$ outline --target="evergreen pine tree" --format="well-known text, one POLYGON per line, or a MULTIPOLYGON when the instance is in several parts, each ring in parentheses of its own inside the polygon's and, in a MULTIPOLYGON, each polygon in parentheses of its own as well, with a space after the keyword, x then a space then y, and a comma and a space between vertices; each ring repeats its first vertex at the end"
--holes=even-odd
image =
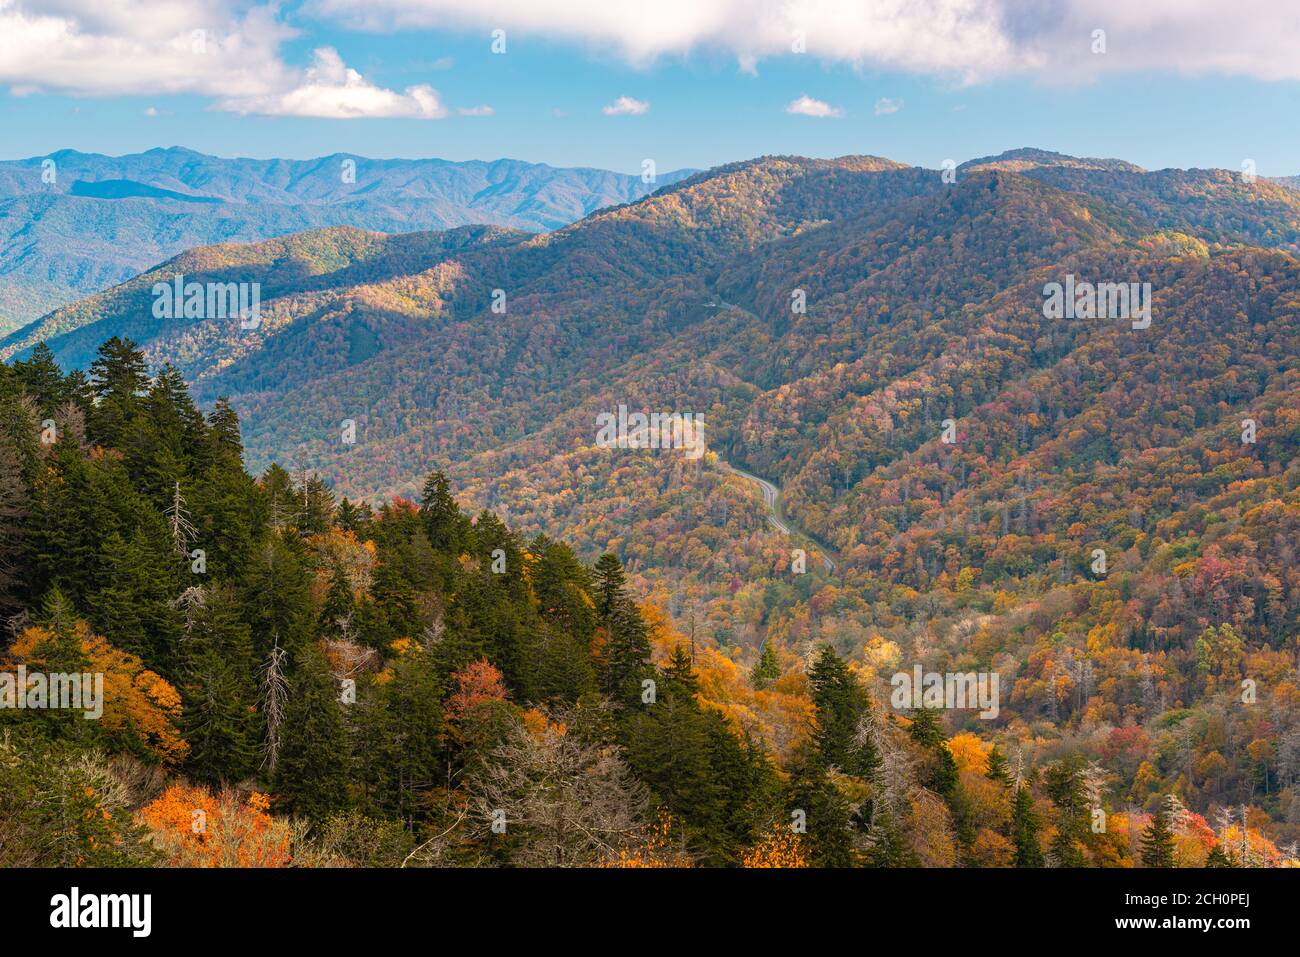
POLYGON ((1044 859, 1038 836, 1040 828, 1039 820, 1033 809, 1033 798, 1029 788, 1023 783, 1016 787, 1012 803, 1011 836, 1015 848, 1014 865, 1019 868, 1039 868, 1044 866, 1044 859))
POLYGON ((1156 808, 1149 826, 1144 831, 1141 839, 1140 854, 1143 865, 1152 868, 1172 868, 1174 864, 1174 836, 1163 803, 1156 808))
POLYGON ((211 785, 238 782, 254 771, 259 735, 257 704, 258 694, 249 628, 241 617, 237 597, 231 587, 218 585, 204 589, 202 602, 196 609, 182 642, 184 662, 183 696, 184 700, 183 733, 191 748, 185 765, 190 775, 211 785))
POLYGON ((21 604, 21 581, 18 573, 26 543, 25 525, 29 512, 29 496, 18 457, 14 449, 6 442, 0 442, 0 614, 10 613, 21 604))
POLYGON ((421 797, 446 781, 443 760, 443 742, 446 736, 441 704, 444 694, 427 651, 419 650, 398 659, 393 665, 391 678, 385 684, 370 686, 354 706, 359 712, 356 721, 358 778, 370 808, 379 813, 396 815, 410 827, 421 812, 421 797))
POLYGON ((814 866, 840 868, 853 866, 858 862, 853 840, 854 830, 853 812, 848 799, 829 778, 821 749, 813 744, 797 752, 792 758, 789 769, 789 780, 786 790, 786 817, 778 824, 783 827, 788 824, 809 846, 810 861, 814 866))
POLYGON ((318 621, 318 633, 326 636, 337 637, 341 635, 341 621, 349 620, 354 613, 355 603, 351 581, 345 569, 339 564, 334 567, 328 592, 318 621))
POLYGON ((699 679, 695 672, 689 651, 683 642, 674 647, 663 673, 663 682, 666 686, 674 688, 687 695, 693 695, 699 692, 699 679))
POLYGON ((91 439, 107 447, 123 449, 128 447, 136 419, 141 410, 141 397, 147 384, 146 367, 143 353, 132 340, 114 336, 101 345, 91 366, 91 379, 98 400, 90 424, 91 439))
POLYGON ((50 348, 43 340, 35 346, 27 359, 14 362, 12 368, 24 390, 35 402, 42 417, 50 417, 62 403, 74 398, 50 348))
POLYGON ((638 608, 629 600, 622 603, 612 612, 608 621, 606 641, 602 654, 602 691, 615 701, 627 705, 633 705, 640 701, 643 681, 653 673, 650 662, 651 650, 646 628, 638 608))
POLYGON ((423 487, 422 496, 421 516, 430 545, 437 551, 454 556, 459 555, 464 545, 466 522, 451 492, 447 477, 440 471, 434 471, 428 477, 423 487))
POLYGON ((988 754, 986 777, 991 780, 1005 787, 1009 787, 1012 782, 1008 761, 995 743, 988 754))
POLYGON ((780 677, 781 671, 773 641, 769 638, 765 641, 758 660, 751 671, 751 685, 758 690, 763 690, 780 677))
POLYGON ((555 542, 543 535, 539 535, 530 542, 529 551, 533 557, 532 582, 541 615, 545 620, 573 638, 584 648, 590 648, 597 622, 588 590, 590 575, 566 545, 555 542))
POLYGON ((176 553, 165 519, 147 506, 143 506, 139 518, 140 523, 125 540, 115 532, 107 536, 96 564, 104 572, 105 582, 90 601, 92 622, 100 633, 110 637, 116 647, 140 656, 149 667, 169 678, 175 678, 181 619, 172 602, 184 589, 183 569, 189 570, 176 553))
POLYGON ((879 764, 879 759, 869 738, 859 734, 860 725, 870 705, 867 693, 859 680, 830 646, 824 646, 819 654, 809 675, 817 722, 814 739, 821 753, 823 766, 828 769, 836 768, 844 773, 869 780, 879 764))
POLYGON ((1057 809, 1056 832, 1049 849, 1057 867, 1082 867, 1087 864, 1082 847, 1090 831, 1090 817, 1080 763, 1076 756, 1054 763, 1047 771, 1045 789, 1057 809))
POLYGON ((346 731, 333 680, 321 655, 310 644, 296 653, 285 715, 283 736, 275 778, 275 789, 292 811, 318 821, 347 806, 350 763, 346 731))
POLYGON ((1206 868, 1222 868, 1233 867, 1236 865, 1229 856, 1224 851, 1221 844, 1217 844, 1210 850, 1205 863, 1206 868))
POLYGON ((597 614, 602 623, 607 622, 620 602, 624 599, 626 592, 626 579, 622 564, 616 556, 609 553, 601 554, 594 567, 594 595, 597 614))

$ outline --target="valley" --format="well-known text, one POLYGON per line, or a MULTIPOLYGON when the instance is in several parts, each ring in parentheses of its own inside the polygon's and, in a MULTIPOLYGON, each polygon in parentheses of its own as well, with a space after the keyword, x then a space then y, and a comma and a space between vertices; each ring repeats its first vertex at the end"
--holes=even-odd
POLYGON ((51 379, 50 368, 92 370, 108 340, 137 342, 149 371, 178 376, 201 405, 238 414, 244 460, 252 475, 328 495, 341 508, 401 509, 429 494, 424 477, 436 469, 466 513, 502 522, 533 549, 563 540, 583 563, 614 555, 645 607, 688 630, 714 706, 786 766, 796 759, 805 676, 823 653, 842 655, 868 695, 883 701, 898 669, 998 675, 999 708, 946 713, 942 734, 992 744, 1027 765, 1056 767, 1066 752, 1097 768, 1114 800, 1138 806, 1175 791, 1195 815, 1250 802, 1277 840, 1299 836, 1293 642, 1300 625, 1300 258, 1300 196, 1285 186, 1217 170, 1143 170, 1128 163, 1022 150, 961 165, 955 180, 878 157, 766 157, 707 170, 541 235, 495 225, 395 234, 333 226, 257 243, 197 247, 42 318, 0 341, 0 355, 32 383, 51 379), (599 416, 619 407, 698 415, 708 422, 708 452, 598 446, 599 416), (219 316, 156 316, 152 290, 180 274, 197 283, 258 283, 261 321, 250 330, 219 316), (1143 290, 1142 321, 1096 321, 1047 310, 1043 291, 1072 277, 1143 290), (1244 712, 1236 689, 1248 677, 1263 691, 1244 712), (1255 442, 1241 441, 1244 418, 1256 422, 1255 442), (792 561, 793 547, 809 549, 806 570, 792 561))

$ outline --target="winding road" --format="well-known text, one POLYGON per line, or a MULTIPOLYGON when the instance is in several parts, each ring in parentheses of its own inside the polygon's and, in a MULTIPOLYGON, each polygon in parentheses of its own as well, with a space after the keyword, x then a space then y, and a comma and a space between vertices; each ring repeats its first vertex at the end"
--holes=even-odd
MULTIPOLYGON (((805 539, 817 548, 821 554, 824 567, 828 573, 833 573, 837 565, 830 555, 830 549, 809 533, 795 524, 784 511, 779 487, 770 481, 736 467, 718 458, 723 468, 758 486, 761 491, 769 512, 769 521, 780 532, 788 537, 805 539)), ((700 304, 706 307, 715 307, 735 310, 745 314, 757 322, 763 322, 755 314, 741 306, 728 302, 724 298, 718 297, 700 304)))
POLYGON ((720 464, 728 471, 758 486, 761 491, 769 511, 768 520, 779 532, 790 537, 806 539, 820 551, 824 567, 828 573, 833 573, 837 565, 829 555, 829 550, 813 536, 793 523, 782 507, 780 489, 772 482, 738 468, 719 459, 720 464))

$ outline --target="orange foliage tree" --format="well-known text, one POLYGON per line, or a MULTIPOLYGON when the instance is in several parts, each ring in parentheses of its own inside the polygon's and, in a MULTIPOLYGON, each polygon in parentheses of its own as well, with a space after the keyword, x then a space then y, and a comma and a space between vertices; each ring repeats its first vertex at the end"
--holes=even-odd
POLYGON ((800 836, 785 827, 775 826, 766 834, 761 842, 746 852, 743 858, 743 866, 747 868, 808 868, 807 851, 800 836))
POLYGON ((170 867, 284 867, 290 864, 292 829, 288 822, 268 814, 269 798, 255 791, 244 797, 228 790, 214 796, 208 789, 174 784, 138 813, 139 822, 148 829, 150 842, 164 854, 170 867))
MULTIPOLYGON (((79 647, 87 673, 103 675, 103 713, 98 722, 98 730, 108 736, 136 746, 168 764, 180 763, 190 747, 182 738, 178 726, 182 710, 181 697, 174 687, 156 673, 145 668, 139 657, 115 648, 103 637, 94 633, 86 622, 78 620, 71 624, 71 639, 79 647)), ((25 664, 30 670, 43 668, 60 637, 46 627, 34 626, 22 631, 9 650, 12 665, 25 664)))

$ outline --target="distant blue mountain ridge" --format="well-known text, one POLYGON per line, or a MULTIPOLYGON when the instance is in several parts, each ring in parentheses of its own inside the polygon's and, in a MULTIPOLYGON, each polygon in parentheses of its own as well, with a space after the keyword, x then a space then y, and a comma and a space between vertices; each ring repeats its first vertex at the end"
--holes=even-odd
POLYGON ((252 242, 316 228, 345 225, 381 232, 405 232, 481 224, 506 226, 536 232, 563 227, 600 208, 630 202, 694 173, 693 169, 669 172, 646 184, 639 175, 589 168, 561 168, 509 159, 457 162, 438 159, 375 159, 343 153, 307 160, 223 158, 173 146, 117 157, 67 150, 20 160, 0 161, 0 336, 68 302, 120 283, 157 263, 195 246, 234 241, 252 242))

